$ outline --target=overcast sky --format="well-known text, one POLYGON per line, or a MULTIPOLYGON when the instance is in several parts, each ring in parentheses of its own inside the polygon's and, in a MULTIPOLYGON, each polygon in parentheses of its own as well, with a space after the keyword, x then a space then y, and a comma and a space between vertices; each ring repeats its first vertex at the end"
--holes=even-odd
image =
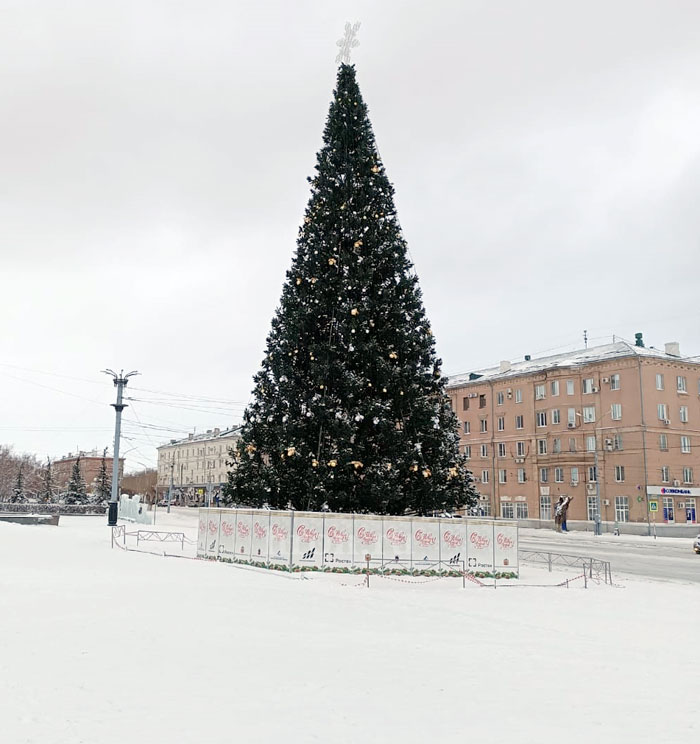
POLYGON ((593 345, 642 331, 649 346, 679 340, 682 354, 700 354, 698 286, 700 213, 700 1, 535 0, 396 2, 153 0, 4 0, 0 5, 0 340, 0 442, 43 457, 112 445, 114 387, 102 368, 138 370, 125 418, 127 470, 155 463, 157 443, 191 432, 239 422, 292 255, 335 79, 337 46, 346 20, 359 20, 361 46, 352 54, 384 163, 396 189, 397 207, 447 374, 581 345, 585 328, 593 345))

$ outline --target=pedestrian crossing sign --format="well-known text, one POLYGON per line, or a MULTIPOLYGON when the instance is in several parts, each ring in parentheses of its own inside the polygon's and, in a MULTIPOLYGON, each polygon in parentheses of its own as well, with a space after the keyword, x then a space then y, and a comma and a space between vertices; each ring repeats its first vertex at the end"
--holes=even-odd
POLYGON ((659 503, 658 500, 650 500, 649 503, 649 511, 652 512, 657 512, 659 507, 659 503))

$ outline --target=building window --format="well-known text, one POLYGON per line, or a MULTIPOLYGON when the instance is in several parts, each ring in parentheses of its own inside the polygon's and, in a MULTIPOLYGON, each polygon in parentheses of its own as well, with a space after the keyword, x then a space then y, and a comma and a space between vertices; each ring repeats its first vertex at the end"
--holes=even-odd
POLYGON ((538 453, 539 455, 543 455, 547 454, 547 440, 545 439, 539 439, 537 440, 538 448, 538 453))
POLYGON ((664 390, 664 375, 662 374, 658 374, 657 372, 656 377, 656 389, 659 390, 664 390))
POLYGON ((546 386, 543 384, 536 384, 535 387, 535 399, 538 400, 544 399, 546 396, 546 386))
POLYGON ((622 416, 622 405, 618 403, 611 404, 611 418, 614 420, 621 420, 622 416))
POLYGON ((677 392, 687 392, 687 381, 685 376, 677 376, 677 392))
POLYGON ((688 423, 688 407, 686 406, 681 406, 680 409, 680 419, 681 423, 688 423))
POLYGON ((674 522, 674 501, 673 497, 669 497, 663 496, 663 517, 665 522, 674 522))
POLYGON ((521 415, 517 415, 515 421, 516 426, 514 427, 517 429, 523 429, 524 427, 524 417, 521 415))
POLYGON ((564 483, 564 467, 555 467, 554 472, 554 479, 556 483, 564 483))
POLYGON ((695 498, 690 498, 686 497, 685 501, 686 517, 687 522, 696 523, 696 505, 695 498))
POLYGON ((536 423, 537 427, 543 427, 547 426, 547 415, 546 411, 537 411, 536 414, 536 423))
POLYGON ((486 444, 481 444, 480 447, 480 455, 483 459, 484 458, 488 457, 488 445, 486 444))
POLYGON ((690 467, 683 467, 683 480, 684 484, 693 484, 693 469, 690 467))
POLYGON ((504 403, 504 393, 502 392, 498 392, 497 395, 497 405, 503 405, 504 403))
POLYGON ((620 390, 620 374, 612 374, 610 377, 610 390, 620 390))
POLYGON ((579 482, 579 471, 578 467, 571 467, 571 481, 572 485, 580 483, 579 482))
POLYGON ((561 451, 561 439, 559 438, 554 438, 553 441, 553 453, 558 455, 561 451))
POLYGON ((523 441, 520 441, 516 442, 516 456, 519 457, 524 457, 525 455, 525 442, 523 441))
POLYGON ((583 409, 583 423, 595 423, 595 406, 584 406, 583 409))
POLYGON ((507 470, 505 469, 499 469, 499 483, 504 485, 507 481, 507 470))
POLYGON ((525 483, 526 481, 526 472, 524 468, 518 468, 517 473, 517 477, 518 483, 525 483))
POLYGON ((597 481, 597 468, 594 466, 589 466, 588 469, 588 482, 592 483, 596 483, 597 481))
POLYGON ((486 406, 486 395, 484 394, 480 394, 479 397, 479 408, 485 408, 486 406))
POLYGON ((663 433, 659 435, 659 447, 661 451, 667 451, 668 449, 668 439, 667 434, 663 433))
POLYGON ((513 519, 513 503, 508 501, 502 501, 501 504, 501 517, 505 519, 513 519))
POLYGON ((500 431, 504 431, 505 429, 505 417, 502 416, 497 418, 497 430, 500 431))
POLYGON ((482 470, 481 478, 481 482, 485 484, 489 484, 489 470, 482 470))
POLYGON ((515 502, 516 514, 516 519, 528 519, 528 506, 527 502, 515 502))
POLYGON ((669 483, 670 481, 670 470, 669 466, 662 466, 661 469, 661 482, 664 483, 669 483))
POLYGON ((471 459, 471 445, 465 445, 464 448, 464 455, 466 459, 471 459))
POLYGON ((597 512, 597 496, 587 496, 587 517, 588 521, 595 521, 596 516, 597 512))
POLYGON ((470 422, 468 421, 464 421, 463 424, 463 429, 465 434, 470 434, 470 422))
POLYGON ((591 452, 596 451, 596 439, 595 435, 590 435, 585 437, 586 443, 586 451, 591 452))
POLYGON ((593 393, 594 383, 594 378, 584 378, 582 382, 582 390, 583 394, 589 394, 593 393))
POLYGON ((623 439, 622 434, 613 434, 613 449, 619 451, 623 450, 623 439))
POLYGON ((576 446, 576 438, 574 437, 570 437, 569 440, 569 452, 576 452, 577 447, 576 446))
POLYGON ((574 395, 575 390, 574 389, 574 381, 572 380, 567 380, 566 383, 567 395, 574 395))
POLYGON ((615 496, 615 518, 617 522, 629 522, 629 502, 627 496, 615 496))
POLYGON ((681 453, 686 454, 691 454, 690 438, 687 436, 681 436, 681 453))
POLYGON ((469 410, 469 400, 468 396, 464 396, 463 399, 463 409, 464 411, 469 410))
POLYGON ((548 481, 548 468, 544 467, 540 469, 540 482, 543 483, 547 483, 548 481))
POLYGON ((560 411, 559 409, 553 409, 551 413, 551 421, 553 425, 562 423, 561 422, 560 411))
POLYGON ((667 405, 663 403, 659 403, 657 407, 658 419, 662 421, 668 420, 668 416, 667 405))
POLYGON ((575 408, 569 408, 567 412, 567 422, 570 428, 576 426, 576 412, 575 408))
POLYGON ((615 478, 616 482, 624 482, 625 478, 625 471, 624 466, 616 465, 615 468, 615 478))
POLYGON ((560 381, 556 380, 551 382, 550 387, 551 395, 554 396, 558 396, 559 394, 559 382, 560 381))
POLYGON ((499 442, 497 446, 498 446, 498 457, 506 457, 506 444, 503 442, 499 442))
POLYGON ((480 433, 484 433, 488 431, 488 424, 486 419, 481 419, 480 422, 480 433))
POLYGON ((516 389, 515 392, 515 403, 522 403, 522 390, 520 389, 516 389))
POLYGON ((551 496, 540 496, 540 520, 549 520, 552 518, 551 507, 551 496))

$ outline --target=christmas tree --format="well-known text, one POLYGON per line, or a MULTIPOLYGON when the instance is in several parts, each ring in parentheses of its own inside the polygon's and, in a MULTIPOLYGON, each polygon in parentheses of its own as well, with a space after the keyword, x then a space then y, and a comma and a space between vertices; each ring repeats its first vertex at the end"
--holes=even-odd
POLYGON ((471 475, 458 451, 457 421, 447 397, 435 344, 393 202, 393 189, 379 156, 367 112, 356 81, 354 65, 341 64, 312 183, 312 192, 267 344, 262 367, 254 379, 253 401, 245 412, 241 438, 232 459, 226 493, 229 503, 386 514, 425 513, 475 504, 471 475))
POLYGON ((64 499, 66 504, 82 504, 87 503, 87 491, 80 467, 80 457, 78 457, 73 466, 64 499))
POLYGON ((104 448, 101 460, 100 469, 97 476, 96 485, 94 496, 94 501, 97 503, 101 503, 109 500, 111 493, 111 479, 109 475, 106 460, 107 448, 104 448))
POLYGON ((50 458, 47 458, 47 464, 43 474, 43 482, 40 494, 40 500, 43 502, 48 503, 52 501, 54 496, 54 486, 52 470, 52 464, 50 458))
POLYGON ((14 503, 23 503, 26 499, 24 488, 24 484, 23 465, 21 464, 19 465, 15 486, 13 490, 13 496, 11 500, 14 503))

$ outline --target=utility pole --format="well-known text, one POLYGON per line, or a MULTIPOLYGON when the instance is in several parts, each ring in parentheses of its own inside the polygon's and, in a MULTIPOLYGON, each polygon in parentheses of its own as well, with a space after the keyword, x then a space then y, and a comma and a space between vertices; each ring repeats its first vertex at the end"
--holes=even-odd
POLYGON ((108 512, 108 526, 116 526, 118 510, 119 476, 119 455, 121 424, 121 414, 123 410, 128 405, 122 403, 123 390, 127 385, 129 377, 139 374, 135 370, 124 375, 122 370, 119 374, 109 369, 102 372, 112 376, 114 384, 117 389, 117 399, 116 404, 110 404, 115 408, 116 414, 113 460, 113 471, 111 489, 111 495, 108 512))
MULTIPOLYGON (((170 466, 171 473, 170 484, 168 494, 168 498, 167 513, 170 513, 171 501, 173 488, 174 466, 174 459, 170 466)), ((172 457, 174 454, 174 451, 170 453, 172 457)))
POLYGON ((596 509, 594 517, 594 535, 600 536, 602 532, 601 525, 601 513, 600 509, 601 505, 600 492, 600 476, 598 468, 598 448, 597 435, 596 438, 596 448, 594 452, 594 463, 596 479, 596 509))

